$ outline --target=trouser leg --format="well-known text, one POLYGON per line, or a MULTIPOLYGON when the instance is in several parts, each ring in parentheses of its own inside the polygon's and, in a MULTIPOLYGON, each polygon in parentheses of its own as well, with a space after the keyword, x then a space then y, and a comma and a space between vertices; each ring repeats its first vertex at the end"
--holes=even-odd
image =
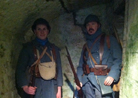
POLYGON ((98 91, 96 87, 95 89, 95 86, 90 82, 88 82, 84 85, 83 85, 82 89, 85 97, 83 98, 115 98, 113 97, 114 95, 113 94, 109 94, 105 96, 102 96, 100 91, 99 90, 98 91))
POLYGON ((87 82, 83 87, 82 89, 84 93, 85 97, 86 98, 103 98, 101 96, 101 92, 96 89, 98 88, 94 88, 96 87, 90 82, 87 82))
POLYGON ((92 86, 90 82, 88 82, 83 86, 82 90, 83 89, 84 94, 86 98, 96 98, 95 95, 95 91, 93 85, 92 86))

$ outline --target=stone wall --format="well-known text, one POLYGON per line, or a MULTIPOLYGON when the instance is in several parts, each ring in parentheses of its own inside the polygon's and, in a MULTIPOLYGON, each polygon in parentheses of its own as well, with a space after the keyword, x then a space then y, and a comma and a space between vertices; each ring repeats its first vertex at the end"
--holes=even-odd
POLYGON ((125 19, 124 39, 123 50, 124 55, 123 56, 123 60, 124 58, 123 62, 124 66, 123 64, 123 69, 121 77, 122 80, 121 83, 120 98, 137 98, 138 94, 138 77, 137 79, 138 71, 138 15, 137 11, 138 13, 138 8, 137 3, 138 5, 138 0, 126 0, 126 4, 125 19))
POLYGON ((114 10, 116 10, 123 1, 126 1, 124 0, 113 0, 114 4, 114 10))

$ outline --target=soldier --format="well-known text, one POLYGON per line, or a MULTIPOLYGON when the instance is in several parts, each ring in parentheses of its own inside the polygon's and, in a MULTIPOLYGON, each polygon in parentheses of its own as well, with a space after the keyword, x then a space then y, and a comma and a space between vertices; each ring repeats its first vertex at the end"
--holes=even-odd
MULTIPOLYGON (((85 32, 86 42, 86 43, 83 48, 80 59, 79 64, 79 65, 77 68, 77 72, 79 79, 81 82, 83 93, 84 91, 85 98, 114 98, 114 93, 111 88, 112 88, 112 85, 119 80, 121 69, 122 57, 122 53, 121 48, 116 39, 112 36, 107 37, 106 35, 102 33, 101 28, 101 24, 98 17, 95 15, 91 15, 91 14, 87 16, 84 22, 84 27, 86 28, 87 32, 86 34, 85 32), (103 91, 104 89, 107 93, 105 93, 103 91), (105 89, 101 87, 106 87, 106 89, 105 89), (102 81, 103 83, 103 84, 101 83, 102 81)), ((77 89, 79 90, 80 89, 77 85, 77 89)))
POLYGON ((51 28, 49 24, 46 20, 42 18, 37 18, 39 19, 35 20, 32 26, 32 30, 36 36, 36 38, 30 42, 26 43, 23 47, 20 53, 17 66, 16 73, 16 78, 18 87, 22 88, 23 92, 21 95, 22 98, 30 98, 30 95, 34 95, 34 98, 61 98, 61 88, 63 84, 62 69, 61 67, 60 50, 58 47, 53 44, 49 42, 48 38, 47 38, 50 33, 51 28), (35 85, 33 86, 29 86, 30 81, 31 77, 31 69, 33 66, 37 66, 38 68, 38 74, 40 74, 39 76, 35 76, 35 85), (29 75, 28 75, 25 73, 29 71, 29 75), (36 64, 35 62, 37 61, 38 63, 36 64), (29 76, 30 78, 28 79, 27 77, 29 76))

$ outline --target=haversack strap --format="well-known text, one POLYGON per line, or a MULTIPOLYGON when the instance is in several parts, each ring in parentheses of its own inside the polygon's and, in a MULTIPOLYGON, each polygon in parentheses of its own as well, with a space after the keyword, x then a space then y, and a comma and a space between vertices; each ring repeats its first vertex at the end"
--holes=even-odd
MULTIPOLYGON (((45 47, 39 58, 30 66, 34 66, 34 65, 39 63, 41 58, 42 58, 45 53, 47 49, 47 47, 45 47)), ((37 55, 36 53, 35 55, 37 55)))

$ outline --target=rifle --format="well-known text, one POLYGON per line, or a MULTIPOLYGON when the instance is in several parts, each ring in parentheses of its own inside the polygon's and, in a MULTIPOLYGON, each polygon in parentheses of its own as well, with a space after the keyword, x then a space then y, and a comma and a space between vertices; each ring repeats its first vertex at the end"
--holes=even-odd
MULTIPOLYGON (((31 76, 30 77, 29 86, 33 86, 34 88, 35 84, 35 66, 37 65, 35 65, 31 67, 30 72, 31 76)), ((34 98, 34 95, 30 95, 30 98, 34 98)))
POLYGON ((80 82, 75 71, 75 69, 72 62, 70 55, 68 51, 68 48, 65 46, 67 53, 67 57, 70 64, 70 66, 72 70, 75 80, 76 86, 77 84, 80 88, 80 90, 78 92, 78 96, 79 98, 83 98, 83 92, 81 87, 80 82))

